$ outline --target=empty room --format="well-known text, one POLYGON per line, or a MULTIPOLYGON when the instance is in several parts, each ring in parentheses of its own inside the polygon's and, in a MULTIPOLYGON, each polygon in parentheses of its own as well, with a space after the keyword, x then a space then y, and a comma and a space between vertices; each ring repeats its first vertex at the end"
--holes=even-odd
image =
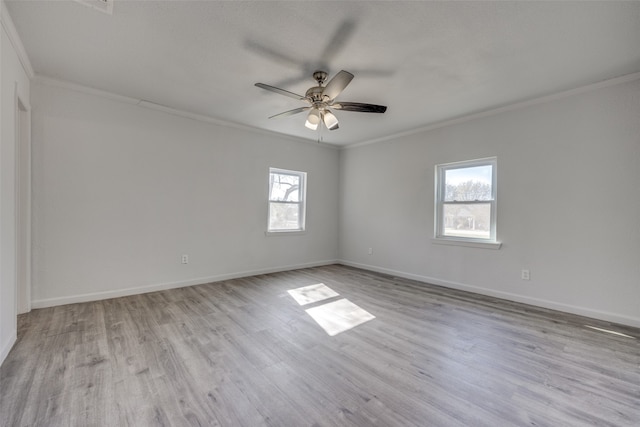
POLYGON ((0 0, 0 426, 640 426, 640 1, 541 2, 501 1, 312 1, 0 0))

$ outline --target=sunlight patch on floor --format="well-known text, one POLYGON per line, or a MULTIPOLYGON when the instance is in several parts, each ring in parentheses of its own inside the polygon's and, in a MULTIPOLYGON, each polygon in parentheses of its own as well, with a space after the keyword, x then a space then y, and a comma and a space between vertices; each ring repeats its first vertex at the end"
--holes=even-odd
MULTIPOLYGON (((314 320, 318 325, 322 327, 329 336, 334 336, 375 318, 373 315, 346 299, 339 299, 339 300, 316 306, 305 310, 314 320)), ((322 301, 336 297, 341 295, 322 283, 316 284, 293 289, 287 291, 295 300, 298 304, 302 306, 322 301)))
POLYGON ((330 336, 334 336, 338 334, 375 318, 376 317, 346 299, 339 300, 305 310, 326 332, 330 336))
POLYGON ((322 283, 320 283, 286 291, 301 305, 305 305, 338 296, 339 294, 322 283))
POLYGON ((624 337, 629 338, 635 339, 635 337, 619 332, 614 331, 612 330, 601 328, 596 327, 588 325, 583 325, 587 328, 588 328, 602 332, 624 337))

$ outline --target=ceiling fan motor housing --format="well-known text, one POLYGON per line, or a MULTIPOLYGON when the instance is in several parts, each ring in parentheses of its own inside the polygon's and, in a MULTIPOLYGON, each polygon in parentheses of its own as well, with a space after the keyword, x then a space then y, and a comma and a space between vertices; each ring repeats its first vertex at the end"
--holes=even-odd
POLYGON ((320 86, 315 86, 317 87, 312 87, 308 89, 305 95, 305 97, 315 104, 316 103, 320 103, 324 100, 322 95, 324 88, 320 86))
POLYGON ((317 108, 323 106, 322 104, 325 100, 322 94, 324 90, 323 84, 328 76, 327 72, 318 70, 313 73, 313 78, 318 82, 318 86, 308 89, 305 95, 308 100, 317 108))

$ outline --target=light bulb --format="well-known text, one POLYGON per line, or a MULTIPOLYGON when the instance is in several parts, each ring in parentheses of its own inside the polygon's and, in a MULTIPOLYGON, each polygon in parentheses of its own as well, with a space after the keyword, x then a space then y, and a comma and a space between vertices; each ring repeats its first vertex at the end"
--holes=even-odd
POLYGON ((338 120, 336 116, 330 111, 329 110, 325 110, 323 116, 325 126, 330 130, 334 130, 338 128, 338 120))
POLYGON ((306 120, 305 126, 310 129, 312 130, 316 130, 320 121, 320 113, 318 109, 317 108, 313 108, 309 113, 306 120))

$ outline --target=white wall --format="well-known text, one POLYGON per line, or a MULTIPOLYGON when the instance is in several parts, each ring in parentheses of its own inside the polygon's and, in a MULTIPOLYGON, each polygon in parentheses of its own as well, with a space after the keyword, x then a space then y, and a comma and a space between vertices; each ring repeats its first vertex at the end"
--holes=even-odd
POLYGON ((340 256, 345 263, 434 283, 624 323, 640 327, 640 80, 620 84, 386 141, 344 150, 341 156, 340 256), (434 216, 434 168, 436 164, 491 156, 498 157, 498 239, 504 243, 500 250, 437 245, 432 243, 434 216), (520 280, 521 269, 531 270, 531 281, 520 280), (369 247, 373 249, 373 255, 366 254, 369 247))
POLYGON ((7 32, 6 28, 14 28, 3 4, 1 11, 2 28, 0 32, 0 168, 0 351, 0 364, 4 360, 16 339, 17 326, 16 321, 17 312, 16 305, 16 151, 16 95, 25 102, 29 102, 29 79, 20 61, 7 32))
POLYGON ((640 186, 640 124, 640 81, 636 80, 379 143, 338 151, 326 147, 187 119, 125 103, 42 83, 33 84, 34 237, 33 298, 35 307, 127 294, 298 266, 322 264, 340 258, 344 263, 430 282, 628 324, 640 326, 640 186), (498 156, 498 238, 504 243, 500 250, 432 245, 434 168, 437 163, 498 156), (309 172, 308 233, 302 236, 265 237, 267 167, 272 166, 309 172), (531 281, 519 280, 522 268, 531 270, 531 281), (179 264, 183 252, 191 256, 189 265, 179 264))
POLYGON ((250 274, 334 262, 338 256, 337 235, 339 150, 322 145, 284 139, 277 136, 197 121, 54 85, 40 79, 32 83, 33 199, 33 279, 32 295, 34 308, 191 284, 250 274), (305 235, 266 237, 268 170, 270 166, 308 172, 307 231, 305 235), (189 264, 181 265, 181 254, 189 254, 189 264))

